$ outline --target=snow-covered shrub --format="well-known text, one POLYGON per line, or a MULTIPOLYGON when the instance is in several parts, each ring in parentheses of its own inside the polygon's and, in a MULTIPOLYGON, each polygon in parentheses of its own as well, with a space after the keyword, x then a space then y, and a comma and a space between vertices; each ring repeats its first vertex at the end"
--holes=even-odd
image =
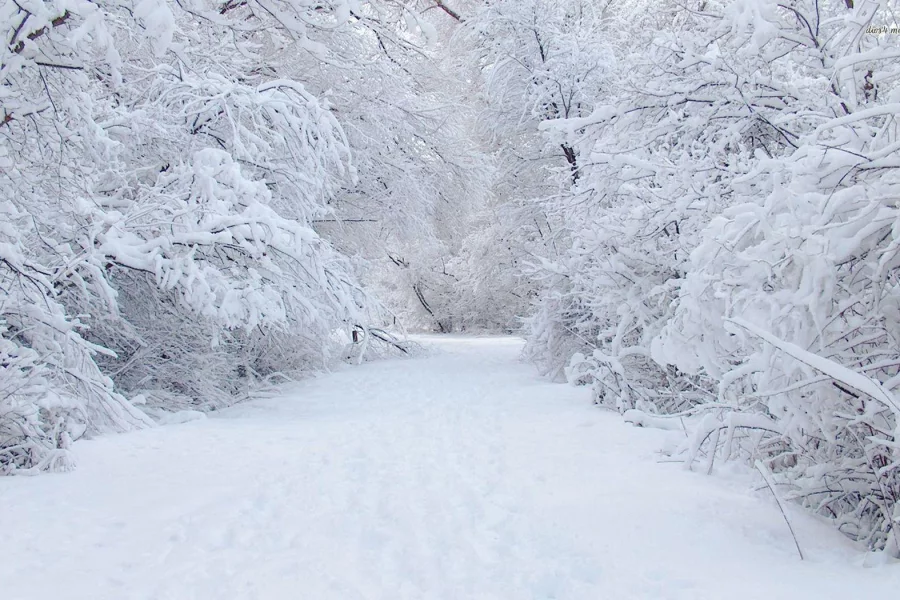
POLYGON ((0 312, 5 374, 0 409, 0 464, 4 473, 68 466, 65 447, 82 432, 120 431, 152 423, 120 391, 175 404, 216 405, 241 390, 247 379, 324 364, 333 328, 357 320, 365 300, 345 260, 311 228, 312 220, 327 213, 325 202, 340 182, 352 177, 346 140, 334 115, 297 80, 280 77, 277 57, 287 44, 296 52, 324 52, 307 34, 316 28, 333 29, 347 23, 352 2, 228 2, 144 0, 135 4, 55 1, 0 2, 0 18, 8 44, 0 48, 0 211, 0 312))
MULTIPOLYGON (((490 85, 500 114, 495 130, 520 143, 518 166, 507 170, 514 199, 553 231, 545 245, 522 261, 521 271, 538 292, 526 352, 547 373, 594 386, 596 400, 619 408, 681 416, 698 431, 687 451, 689 459, 724 440, 718 452, 752 461, 763 456, 783 483, 795 484, 796 498, 838 521, 841 529, 873 546, 897 552, 893 531, 897 490, 893 388, 897 378, 894 269, 896 190, 898 48, 896 38, 865 32, 869 24, 892 19, 883 2, 710 0, 696 3, 666 2, 651 6, 566 3, 492 3, 486 33, 503 29, 507 35, 485 45, 490 85), (570 177, 553 187, 520 186, 556 148, 561 148, 570 177), (852 373, 867 377, 869 393, 847 383, 852 373), (812 366, 806 352, 828 362, 812 366), (530 136, 539 128, 543 141, 530 136)), ((530 234, 521 226, 520 243, 530 234)))
POLYGON ((600 30, 609 38, 610 59, 629 68, 608 73, 595 83, 593 109, 585 116, 544 123, 543 128, 552 139, 562 139, 574 149, 582 164, 573 189, 542 201, 550 220, 565 229, 558 259, 536 265, 533 276, 551 282, 540 302, 540 318, 532 321, 534 331, 529 345, 531 353, 562 366, 571 357, 546 346, 546 331, 557 330, 557 338, 569 336, 569 343, 555 342, 560 347, 578 350, 569 372, 583 382, 593 381, 598 400, 627 408, 667 412, 681 409, 699 400, 672 372, 653 363, 649 343, 668 319, 691 251, 699 241, 699 230, 729 202, 729 180, 753 165, 756 148, 779 153, 785 145, 777 128, 764 125, 769 108, 759 99, 772 93, 765 72, 771 66, 721 19, 711 28, 709 15, 699 15, 674 4, 662 4, 646 19, 635 21, 631 13, 611 15, 600 30))
MULTIPOLYGON (((28 162, 32 155, 22 150, 15 155, 0 150, 4 185, 0 185, 0 280, 0 411, 0 473, 33 472, 48 469, 67 469, 73 465, 67 450, 70 443, 86 431, 123 431, 151 424, 149 419, 114 390, 112 382, 98 367, 94 359, 110 351, 85 339, 87 316, 68 311, 63 298, 76 294, 110 297, 114 293, 94 268, 65 239, 74 223, 61 219, 60 201, 75 201, 69 196, 53 195, 61 189, 41 176, 40 169, 28 162)), ((5 140, 16 140, 16 135, 25 133, 10 120, 5 140)), ((38 156, 42 149, 53 157, 52 148, 40 148, 39 141, 35 141, 38 156)))
POLYGON ((869 25, 891 16, 881 2, 737 1, 703 2, 700 11, 674 2, 654 13, 660 26, 638 28, 631 48, 615 44, 617 63, 629 67, 605 81, 590 116, 544 124, 550 139, 565 139, 583 165, 571 191, 542 201, 548 218, 565 226, 569 243, 556 259, 538 263, 533 275, 546 281, 532 325, 531 353, 559 365, 569 360, 568 377, 594 386, 598 400, 626 409, 684 415, 697 429, 687 459, 701 452, 745 459, 765 458, 782 483, 792 484, 795 498, 836 521, 844 532, 895 554, 898 487, 896 444, 897 326, 895 320, 898 138, 897 39, 865 33, 869 25))
POLYGON ((884 15, 876 3, 864 2, 851 11, 837 5, 818 16, 812 3, 794 2, 789 9, 800 22, 824 20, 820 31, 798 28, 785 35, 787 18, 773 6, 763 6, 765 30, 757 21, 754 32, 762 47, 777 47, 776 39, 789 40, 795 65, 791 86, 800 78, 810 88, 790 100, 803 108, 794 122, 783 121, 791 136, 791 152, 783 156, 761 156, 756 167, 731 182, 732 204, 709 225, 692 257, 675 313, 653 346, 656 359, 710 380, 716 395, 702 411, 710 414, 697 431, 690 458, 707 442, 705 452, 765 459, 782 482, 791 486, 790 495, 820 514, 833 518, 841 530, 875 548, 899 555, 900 458, 896 447, 900 409, 897 398, 900 321, 897 280, 900 216, 900 175, 897 154, 900 145, 897 44, 883 37, 865 35, 865 28, 884 15), (747 418, 747 412, 765 419, 750 447, 732 444, 733 424, 747 418), (730 432, 720 449, 717 445, 719 428, 730 432))
POLYGON ((701 371, 717 381, 720 407, 714 411, 723 420, 732 412, 763 413, 773 425, 755 452, 770 461, 783 482, 793 485, 792 495, 820 513, 835 518, 842 530, 876 548, 888 547, 897 555, 897 503, 900 498, 900 473, 896 443, 899 411, 897 397, 900 322, 898 272, 900 177, 887 149, 897 144, 896 109, 892 114, 876 107, 862 107, 854 114, 824 122, 789 160, 762 165, 754 180, 767 183, 761 199, 758 188, 712 223, 696 253, 675 317, 658 343, 659 358, 693 372, 701 371))

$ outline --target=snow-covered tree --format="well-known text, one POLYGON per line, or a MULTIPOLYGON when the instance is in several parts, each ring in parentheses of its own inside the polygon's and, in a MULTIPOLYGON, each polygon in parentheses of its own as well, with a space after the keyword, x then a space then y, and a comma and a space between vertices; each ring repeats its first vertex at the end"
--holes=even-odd
POLYGON ((563 135, 581 161, 574 189, 541 202, 546 214, 566 230, 567 247, 534 274, 546 282, 532 325, 531 352, 555 369, 569 361, 569 378, 593 384, 598 400, 627 409, 678 414, 697 432, 686 454, 763 459, 806 505, 835 519, 845 532, 896 555, 896 464, 895 332, 891 312, 896 153, 897 39, 866 33, 868 26, 892 19, 884 2, 734 1, 655 4, 652 25, 611 19, 632 38, 629 45, 610 39, 617 68, 597 90, 591 115, 544 124, 551 140, 563 135))
POLYGON ((6 2, 0 8, 9 44, 0 51, 3 112, 0 151, 4 221, 0 316, 10 381, 1 403, 0 463, 4 471, 57 466, 70 439, 82 433, 146 426, 151 421, 117 391, 114 381, 128 392, 146 391, 192 404, 211 404, 237 380, 307 364, 328 348, 332 328, 359 319, 363 298, 346 262, 310 227, 341 180, 349 178, 347 139, 333 114, 296 79, 282 78, 267 60, 288 45, 301 52, 323 53, 308 35, 312 29, 345 25, 356 2, 184 3, 144 0, 138 3, 6 2), (285 343, 297 346, 290 354, 277 346, 285 343))
POLYGON ((489 197, 471 217, 460 255, 452 264, 458 280, 452 285, 459 298, 457 321, 482 327, 518 328, 535 294, 535 282, 524 274, 531 266, 555 254, 564 229, 551 222, 541 201, 568 191, 580 174, 576 150, 562 138, 550 139, 541 130, 542 123, 560 118, 585 116, 591 112, 593 97, 585 91, 596 89, 610 63, 604 57, 606 42, 600 33, 604 11, 593 2, 503 1, 464 5, 463 25, 457 38, 468 47, 467 57, 479 70, 470 76, 483 84, 479 122, 481 145, 492 153, 494 161, 489 197))
POLYGON ((780 481, 791 486, 790 495, 821 514, 835 519, 842 531, 898 557, 900 478, 897 445, 900 404, 895 393, 898 384, 897 235, 900 193, 898 120, 900 113, 897 59, 900 45, 888 36, 866 35, 866 29, 891 16, 882 2, 858 2, 852 9, 841 3, 792 2, 786 5, 771 2, 732 11, 730 27, 746 31, 760 48, 787 64, 779 79, 777 100, 792 119, 772 117, 790 140, 788 152, 761 155, 755 167, 731 182, 731 205, 708 226, 692 256, 674 315, 655 344, 656 359, 712 380, 714 393, 692 449, 728 457, 746 452, 769 463, 780 481), (752 448, 730 442, 749 414, 758 416, 752 448), (726 442, 717 446, 719 428, 729 431, 726 442))

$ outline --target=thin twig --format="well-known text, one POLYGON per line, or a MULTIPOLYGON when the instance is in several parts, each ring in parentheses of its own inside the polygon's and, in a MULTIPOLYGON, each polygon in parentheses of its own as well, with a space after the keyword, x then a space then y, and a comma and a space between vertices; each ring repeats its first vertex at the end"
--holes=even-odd
POLYGON ((805 557, 800 546, 791 522, 786 513, 782 500, 776 491, 770 472, 766 466, 761 461, 757 459, 754 464, 759 471, 774 497, 784 520, 791 534, 801 560, 805 560, 805 557))

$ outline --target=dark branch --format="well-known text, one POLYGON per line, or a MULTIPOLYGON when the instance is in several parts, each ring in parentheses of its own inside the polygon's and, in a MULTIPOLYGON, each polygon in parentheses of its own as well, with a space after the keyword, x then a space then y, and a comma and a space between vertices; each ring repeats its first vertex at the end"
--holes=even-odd
POLYGON ((459 13, 450 8, 444 4, 443 0, 435 0, 436 6, 442 10, 451 17, 457 21, 462 22, 463 20, 459 13))
MULTIPOLYGON (((60 16, 55 18, 51 21, 51 25, 53 28, 58 27, 66 23, 71 16, 70 12, 67 10, 60 16)), ((27 35, 27 39, 34 41, 49 32, 50 28, 46 26, 27 35)), ((24 40, 20 40, 13 46, 12 51, 18 54, 24 50, 25 44, 24 40)))

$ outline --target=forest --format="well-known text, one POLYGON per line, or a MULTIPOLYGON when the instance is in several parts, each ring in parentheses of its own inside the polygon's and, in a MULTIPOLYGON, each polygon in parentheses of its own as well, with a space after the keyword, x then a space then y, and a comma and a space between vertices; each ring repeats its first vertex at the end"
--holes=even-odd
POLYGON ((666 455, 704 473, 729 463, 757 470, 787 504, 800 505, 867 549, 900 559, 900 34, 900 7, 895 0, 0 0, 0 357, 0 475, 27 475, 78 469, 71 446, 81 439, 152 428, 178 411, 216 412, 273 386, 409 350, 407 332, 514 334, 525 338, 524 355, 548 380, 590 388, 593 401, 634 425, 684 433, 666 455))

